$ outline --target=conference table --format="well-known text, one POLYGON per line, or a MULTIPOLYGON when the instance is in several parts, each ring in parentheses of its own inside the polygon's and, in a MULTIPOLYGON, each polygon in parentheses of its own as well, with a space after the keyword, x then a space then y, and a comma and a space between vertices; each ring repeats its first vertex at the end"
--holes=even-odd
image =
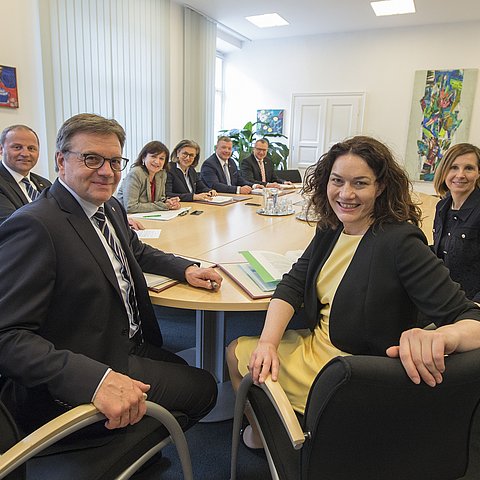
MULTIPOLYGON (((158 239, 143 240, 164 251, 215 264, 245 262, 244 258, 237 252, 241 250, 264 250, 282 253, 292 250, 304 250, 313 237, 315 230, 315 224, 296 219, 296 214, 300 213, 303 201, 298 189, 287 195, 292 201, 295 213, 287 216, 265 216, 257 213, 262 203, 262 196, 253 196, 249 199, 226 205, 205 204, 197 202, 182 202, 182 207, 186 206, 190 207, 189 214, 166 221, 140 219, 146 228, 161 229, 161 233, 158 239), (201 209, 202 215, 191 215, 190 212, 201 209)), ((175 285, 159 293, 150 292, 150 297, 153 304, 196 311, 196 346, 194 350, 194 358, 186 356, 188 361, 213 373, 218 383, 219 393, 217 405, 204 421, 220 421, 233 417, 233 394, 230 383, 226 381, 225 360, 225 312, 242 311, 262 311, 268 308, 269 298, 253 299, 235 282, 219 270, 223 278, 222 286, 217 292, 193 287, 184 283, 175 285)))

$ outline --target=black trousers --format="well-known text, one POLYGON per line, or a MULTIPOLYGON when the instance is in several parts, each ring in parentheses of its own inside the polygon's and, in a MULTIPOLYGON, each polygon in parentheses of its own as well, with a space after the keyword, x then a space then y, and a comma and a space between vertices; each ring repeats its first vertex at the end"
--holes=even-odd
POLYGON ((187 429, 207 414, 215 406, 217 395, 217 388, 215 380, 209 372, 198 368, 189 366, 182 358, 162 348, 146 343, 133 347, 129 360, 129 376, 134 379, 139 380, 152 386, 148 393, 148 400, 159 404, 170 411, 180 411, 188 417, 187 429))

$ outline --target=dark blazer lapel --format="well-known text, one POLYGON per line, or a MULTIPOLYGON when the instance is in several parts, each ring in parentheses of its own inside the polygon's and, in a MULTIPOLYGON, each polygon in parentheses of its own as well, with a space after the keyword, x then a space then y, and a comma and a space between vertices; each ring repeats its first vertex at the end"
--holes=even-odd
POLYGON ((109 201, 104 204, 106 216, 112 224, 115 230, 115 232, 129 263, 130 269, 133 275, 135 269, 138 267, 138 263, 134 257, 130 247, 130 243, 125 231, 125 226, 122 222, 122 215, 121 211, 119 207, 112 204, 113 202, 109 201))
MULTIPOLYGON (((195 171, 193 167, 189 167, 187 172, 193 191, 192 193, 195 194, 196 192, 196 186, 197 176, 195 171)), ((188 191, 189 191, 188 187, 186 184, 186 183, 185 179, 183 175, 181 175, 183 178, 185 185, 186 186, 188 191)))
POLYGON ((254 180, 257 179, 261 180, 261 171, 258 162, 254 156, 252 156, 252 164, 255 171, 254 180))
POLYGON ((30 176, 30 177, 32 181, 40 192, 49 186, 44 182, 42 178, 36 175, 31 173, 30 176))
MULTIPOLYGON (((189 190, 182 170, 175 165, 171 167, 174 172, 174 174, 183 186, 185 190, 183 191, 188 192, 189 192, 189 190)), ((188 175, 191 181, 190 170, 191 170, 189 167, 188 174, 188 175)))
POLYGON ((100 267, 109 282, 110 282, 121 298, 121 294, 116 276, 107 253, 90 220, 76 200, 57 180, 48 191, 56 200, 60 208, 64 213, 68 222, 70 223, 77 233, 80 240, 85 244, 100 267))
POLYGON ((9 188, 11 196, 11 201, 19 205, 17 207, 30 203, 26 197, 18 184, 1 162, 0 164, 0 174, 7 183, 7 187, 9 188))

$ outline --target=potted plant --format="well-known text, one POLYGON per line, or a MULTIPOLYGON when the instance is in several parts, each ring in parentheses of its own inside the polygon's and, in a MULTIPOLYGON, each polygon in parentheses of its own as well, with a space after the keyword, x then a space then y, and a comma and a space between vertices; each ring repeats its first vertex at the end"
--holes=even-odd
POLYGON ((269 141, 269 146, 268 155, 271 159, 275 169, 287 169, 287 160, 289 153, 289 149, 287 145, 279 141, 271 140, 273 138, 283 138, 288 139, 285 135, 277 133, 266 133, 262 132, 262 127, 268 125, 262 122, 247 122, 242 129, 220 130, 220 134, 225 135, 231 138, 233 142, 233 151, 232 156, 240 166, 243 159, 249 156, 252 151, 252 144, 256 139, 265 138, 269 141))

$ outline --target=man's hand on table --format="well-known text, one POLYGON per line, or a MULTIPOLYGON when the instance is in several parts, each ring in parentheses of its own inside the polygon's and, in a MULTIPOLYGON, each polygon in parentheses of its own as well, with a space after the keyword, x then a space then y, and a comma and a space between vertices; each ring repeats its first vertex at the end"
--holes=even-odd
POLYGON ((210 290, 217 290, 220 288, 223 278, 212 268, 200 268, 196 265, 190 265, 185 271, 185 277, 187 282, 192 286, 197 287, 204 288, 210 290))

